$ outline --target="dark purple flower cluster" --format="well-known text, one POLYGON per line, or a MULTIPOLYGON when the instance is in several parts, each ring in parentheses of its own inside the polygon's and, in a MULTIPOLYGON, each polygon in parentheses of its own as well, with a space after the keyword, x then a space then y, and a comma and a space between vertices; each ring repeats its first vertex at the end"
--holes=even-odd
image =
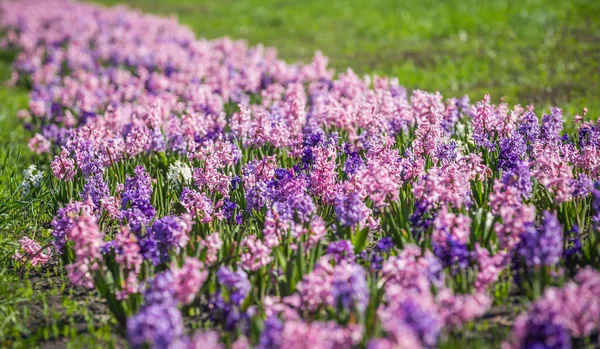
POLYGON ((547 114, 543 115, 540 136, 544 140, 554 141, 560 139, 560 133, 563 129, 562 110, 555 107, 551 109, 551 114, 547 114))
POLYGON ((457 145, 455 141, 451 141, 444 144, 439 145, 436 151, 436 155, 439 161, 443 164, 449 163, 455 161, 457 157, 457 145))
POLYGON ((499 144, 499 148, 498 167, 504 170, 509 170, 513 169, 521 164, 523 159, 523 155, 527 153, 527 146, 525 141, 522 135, 515 132, 509 137, 505 137, 500 140, 499 144))
POLYGON ((526 322, 522 325, 524 333, 521 336, 519 344, 520 348, 535 349, 539 348, 556 349, 568 349, 572 348, 571 337, 568 330, 561 324, 553 320, 562 315, 558 314, 548 314, 550 310, 535 303, 529 310, 526 322))
POLYGON ((559 262, 563 252, 563 228, 555 215, 545 210, 541 226, 536 230, 533 226, 529 226, 525 233, 521 236, 522 240, 517 249, 517 254, 525 263, 528 268, 539 266, 552 266, 559 262))
POLYGON ((539 121, 535 113, 531 111, 528 111, 522 116, 521 121, 517 126, 517 130, 523 137, 526 142, 532 142, 538 139, 540 132, 540 128, 539 121))
POLYGON ((160 254, 160 261, 165 262, 169 260, 168 253, 175 248, 181 248, 182 243, 187 242, 187 238, 186 223, 181 218, 173 216, 165 216, 153 222, 151 229, 151 235, 149 238, 155 240, 160 254))
POLYGON ((132 227, 147 223, 155 216, 155 210, 151 203, 152 187, 152 183, 151 179, 143 166, 139 166, 134 169, 134 177, 127 176, 127 177, 124 187, 124 191, 121 196, 121 204, 124 215, 132 227))
POLYGON ((271 315, 265 320, 264 324, 264 328, 260 336, 258 344, 256 348, 259 349, 279 349, 281 346, 282 338, 283 324, 277 316, 271 315))
POLYGON ((434 243, 432 245, 434 255, 438 257, 444 267, 450 268, 451 272, 456 273, 460 269, 466 269, 469 264, 469 252, 466 245, 448 236, 446 242, 447 246, 441 246, 434 243))

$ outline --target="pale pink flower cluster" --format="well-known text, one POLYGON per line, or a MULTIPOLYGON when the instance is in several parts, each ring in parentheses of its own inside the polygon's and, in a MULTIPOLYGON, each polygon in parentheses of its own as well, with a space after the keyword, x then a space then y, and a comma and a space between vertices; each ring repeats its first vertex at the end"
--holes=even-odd
POLYGON ((481 247, 479 243, 475 243, 474 258, 477 262, 478 266, 478 271, 474 285, 476 291, 483 292, 491 285, 497 281, 500 274, 510 260, 508 252, 504 251, 498 251, 495 255, 491 256, 489 251, 483 247, 481 247))
POLYGON ((38 154, 41 154, 49 152, 51 147, 51 143, 47 138, 42 135, 38 133, 28 141, 28 146, 30 150, 38 154))
POLYGON ((208 277, 208 270, 204 269, 204 264, 195 258, 191 257, 186 257, 183 266, 180 268, 175 267, 171 268, 173 276, 173 286, 175 298, 179 303, 186 305, 191 303, 208 277))
POLYGON ((192 217, 196 217, 200 219, 201 222, 211 222, 213 219, 213 214, 214 208, 211 200, 202 193, 192 190, 185 188, 181 196, 180 202, 192 217))
POLYGON ((138 278, 143 261, 143 257, 140 253, 140 249, 136 235, 130 231, 128 227, 122 227, 120 232, 115 237, 114 242, 114 246, 117 251, 115 255, 115 261, 119 264, 126 275, 124 280, 122 280, 121 290, 117 294, 117 299, 125 299, 131 294, 138 292, 139 288, 139 283, 138 278))
POLYGON ((353 324, 343 327, 339 325, 334 321, 324 322, 319 321, 307 322, 300 320, 295 321, 291 320, 285 322, 281 336, 281 348, 298 349, 312 349, 316 348, 331 349, 337 349, 354 347, 359 344, 363 336, 363 330, 359 325, 353 324))
POLYGON ((34 240, 27 237, 23 237, 19 241, 20 246, 13 256, 13 260, 14 259, 22 263, 29 262, 33 266, 42 265, 47 263, 51 258, 52 254, 50 250, 46 249, 42 250, 42 248, 40 244, 34 240))
POLYGON ((69 152, 63 147, 59 155, 55 156, 54 160, 51 163, 51 168, 54 175, 57 179, 62 180, 70 180, 74 177, 75 173, 75 161, 69 157, 69 152))
POLYGON ((432 242, 439 246, 448 247, 448 238, 452 238, 454 241, 464 245, 468 242, 470 235, 471 223, 471 219, 467 216, 460 214, 456 214, 449 212, 447 207, 445 205, 438 213, 434 221, 434 228, 432 236, 432 242))
POLYGON ((68 241, 72 242, 76 260, 75 262, 66 266, 67 271, 70 278, 74 284, 83 286, 89 288, 94 288, 92 272, 99 268, 98 261, 101 257, 100 249, 103 245, 103 235, 99 229, 95 219, 83 211, 79 216, 75 217, 73 222, 66 233, 68 241))
POLYGON ((273 257, 271 255, 271 249, 263 244, 263 242, 254 235, 250 235, 242 240, 241 245, 242 250, 241 259, 241 265, 246 269, 251 271, 255 271, 267 265, 273 261, 273 257))
POLYGON ((207 264, 214 264, 217 260, 219 250, 223 247, 223 243, 218 232, 214 232, 206 237, 201 243, 203 247, 207 248, 206 261, 207 264))

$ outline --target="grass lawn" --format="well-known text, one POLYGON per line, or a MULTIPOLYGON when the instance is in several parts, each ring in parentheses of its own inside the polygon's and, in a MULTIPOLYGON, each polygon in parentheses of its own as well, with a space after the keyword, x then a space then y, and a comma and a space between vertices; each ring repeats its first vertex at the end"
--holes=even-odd
MULTIPOLYGON (((438 90, 446 97, 468 94, 474 102, 489 92, 496 103, 502 97, 511 104, 535 104, 540 115, 552 106, 562 107, 567 118, 587 107, 589 111, 588 118, 597 118, 600 113, 600 1, 572 0, 473 1, 387 0, 375 1, 353 0, 307 0, 303 1, 277 0, 231 0, 209 1, 179 0, 145 0, 123 1, 103 0, 98 2, 110 5, 125 3, 144 11, 165 15, 175 14, 181 22, 191 27, 200 37, 215 38, 227 35, 233 38, 275 47, 287 61, 308 61, 317 49, 330 57, 330 64, 339 72, 351 66, 358 73, 398 76, 401 84, 410 89, 438 90)), ((1 85, 0 93, 0 347, 52 347, 123 346, 124 342, 111 332, 107 311, 94 295, 70 286, 57 263, 41 270, 16 270, 10 258, 21 235, 31 236, 44 243, 49 241, 49 223, 56 209, 47 204, 52 191, 21 196, 18 189, 23 170, 32 163, 40 163, 47 167, 47 160, 31 154, 26 145, 29 135, 16 117, 16 112, 27 106, 27 91, 1 85)), ((9 80, 13 54, 4 52, 0 56, 0 81, 9 80)))

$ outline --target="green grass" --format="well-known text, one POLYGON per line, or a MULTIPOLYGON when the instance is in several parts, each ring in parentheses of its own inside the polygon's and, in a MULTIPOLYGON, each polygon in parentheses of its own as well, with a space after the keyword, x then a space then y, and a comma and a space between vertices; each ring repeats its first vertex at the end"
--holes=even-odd
MULTIPOLYGON (((340 72, 351 66, 356 72, 395 76, 409 89, 438 90, 447 97, 468 94, 474 102, 489 92, 496 102, 502 97, 511 104, 536 104, 540 113, 555 105, 563 108, 569 118, 586 106, 590 111, 588 118, 597 118, 600 110, 600 2, 580 0, 473 1, 387 0, 375 1, 353 0, 330 0, 280 1, 274 0, 168 1, 133 0, 125 2, 144 11, 167 15, 174 14, 201 37, 214 38, 225 36, 276 47, 286 61, 309 61, 316 49, 330 57, 330 65, 340 72)), ((28 136, 15 116, 17 111, 27 106, 27 91, 1 85, 0 94, 0 347, 33 347, 47 345, 77 347, 117 346, 123 344, 111 331, 106 310, 93 308, 97 298, 70 287, 59 266, 29 271, 16 267, 10 258, 21 235, 32 236, 44 243, 49 241, 49 224, 54 208, 47 205, 51 190, 26 197, 20 195, 19 186, 23 170, 31 163, 47 164, 47 159, 39 159, 26 148, 28 136)), ((1 53, 0 58, 0 81, 8 81, 13 54, 1 53)), ((122 1, 104 0, 99 2, 111 5, 122 1)))

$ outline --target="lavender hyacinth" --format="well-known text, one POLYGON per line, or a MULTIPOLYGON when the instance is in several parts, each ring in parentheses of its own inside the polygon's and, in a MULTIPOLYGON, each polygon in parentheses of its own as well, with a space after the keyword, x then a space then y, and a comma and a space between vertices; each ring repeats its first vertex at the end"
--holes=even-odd
POLYGON ((144 297, 144 304, 146 305, 159 304, 173 302, 174 300, 173 277, 171 271, 164 271, 154 276, 154 277, 151 281, 147 283, 143 293, 144 297))
POLYGON ((339 241, 334 241, 329 244, 327 250, 327 254, 333 256, 334 260, 338 263, 342 261, 346 261, 351 262, 355 260, 354 248, 351 241, 347 240, 337 240, 339 241))
POLYGON ((558 263, 562 254, 563 246, 563 228, 555 215, 545 211, 542 223, 537 230, 531 227, 522 235, 522 240, 518 248, 518 255, 524 260, 526 265, 530 268, 536 266, 550 266, 558 263))
POLYGON ((332 295, 336 304, 347 310, 351 310, 355 307, 360 313, 364 312, 369 302, 369 290, 364 269, 359 265, 352 263, 343 263, 335 267, 332 283, 332 295))
POLYGON ((518 132, 521 134, 526 142, 532 142, 538 139, 540 132, 540 128, 539 121, 536 115, 531 111, 529 111, 524 114, 520 124, 517 127, 518 132))
POLYGON ((348 227, 354 227, 361 222, 364 222, 368 216, 368 209, 357 193, 353 193, 346 195, 337 195, 335 201, 335 212, 341 226, 348 227))
POLYGON ((179 311, 174 302, 166 302, 149 305, 143 307, 139 313, 129 318, 127 322, 127 337, 132 348, 143 348, 145 344, 149 344, 153 348, 169 348, 171 344, 183 336, 184 330, 181 312, 179 311))
POLYGON ((556 107, 551 109, 551 114, 545 114, 542 118, 542 123, 540 137, 544 140, 558 140, 560 137, 560 133, 563 128, 562 114, 562 110, 556 107))
POLYGON ((103 177, 103 172, 98 172, 93 174, 86 178, 86 183, 84 186, 83 191, 80 192, 80 196, 82 200, 86 201, 89 197, 94 204, 96 208, 100 208, 101 200, 111 195, 107 183, 103 177))
POLYGON ((143 166, 139 166, 134 169, 134 177, 127 177, 124 187, 126 188, 122 194, 121 201, 122 210, 130 225, 134 226, 147 223, 155 216, 155 210, 151 204, 152 186, 151 179, 143 166))
POLYGON ((265 326, 261 333, 258 344, 256 348, 259 349, 276 349, 280 348, 282 339, 283 324, 280 319, 273 315, 271 315, 265 320, 264 325, 265 326))
POLYGON ((188 224, 181 218, 173 216, 164 216, 154 222, 151 229, 152 231, 152 237, 157 243, 160 254, 161 263, 168 260, 168 254, 171 249, 184 247, 188 240, 188 224))
POLYGON ((251 287, 247 274, 240 267, 236 271, 232 271, 229 267, 225 266, 221 266, 217 273, 217 277, 220 283, 228 289, 230 293, 230 298, 233 303, 240 304, 246 297, 250 293, 251 287))

